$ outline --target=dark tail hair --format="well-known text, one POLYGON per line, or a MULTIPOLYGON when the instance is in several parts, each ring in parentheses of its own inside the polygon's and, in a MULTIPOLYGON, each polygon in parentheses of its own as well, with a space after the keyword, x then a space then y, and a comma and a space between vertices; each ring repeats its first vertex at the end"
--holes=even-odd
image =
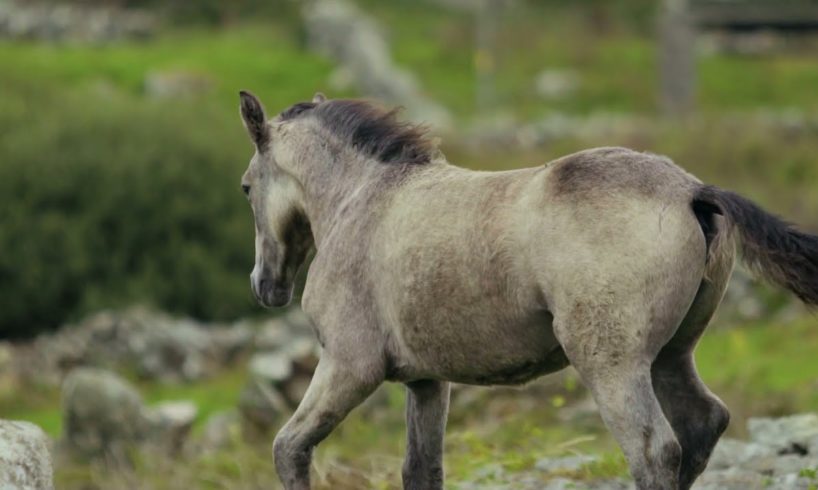
POLYGON ((793 225, 765 211, 751 201, 736 194, 713 186, 706 185, 699 188, 693 199, 692 206, 700 221, 709 245, 715 231, 712 220, 712 213, 719 214, 725 218, 728 228, 738 232, 738 241, 744 262, 753 270, 769 280, 793 292, 807 305, 818 305, 818 236, 809 234, 796 229, 793 225))

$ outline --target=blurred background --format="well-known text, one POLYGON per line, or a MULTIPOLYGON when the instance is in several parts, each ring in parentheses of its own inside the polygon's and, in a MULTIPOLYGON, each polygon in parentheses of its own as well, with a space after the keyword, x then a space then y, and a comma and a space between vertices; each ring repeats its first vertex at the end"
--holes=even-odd
MULTIPOLYGON (((277 483, 270 455, 271 436, 299 400, 316 360, 309 326, 297 307, 284 313, 261 310, 252 297, 248 282, 253 256, 253 219, 238 184, 253 150, 238 116, 238 91, 245 88, 259 95, 271 115, 322 90, 331 98, 364 97, 404 107, 404 118, 428 123, 452 164, 493 171, 536 165, 587 147, 619 145, 665 154, 705 181, 736 191, 812 231, 818 231, 818 2, 812 0, 289 0, 0 0, 0 340, 0 418, 29 420, 41 426, 53 441, 57 488, 268 488, 277 483)), ((450 488, 535 488, 573 482, 580 488, 622 488, 627 468, 573 372, 569 370, 520 389, 455 388, 447 451, 450 488)), ((730 436, 755 444, 764 439, 746 423, 751 416, 779 417, 818 410, 818 321, 788 295, 759 283, 739 268, 719 314, 697 353, 702 376, 732 409, 730 436)), ((320 488, 398 488, 403 440, 402 386, 388 386, 357 412, 317 451, 316 482, 320 488)), ((818 443, 785 469, 744 462, 747 475, 710 476, 716 488, 745 488, 787 477, 801 485, 815 484, 818 443)), ((723 468, 740 468, 730 451, 723 451, 723 468)), ((818 416, 803 422, 818 436, 818 416)))

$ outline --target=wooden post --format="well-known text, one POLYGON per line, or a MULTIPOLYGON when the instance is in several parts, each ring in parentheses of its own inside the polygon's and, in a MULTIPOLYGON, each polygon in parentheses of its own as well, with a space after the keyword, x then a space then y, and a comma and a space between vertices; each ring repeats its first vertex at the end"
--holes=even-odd
POLYGON ((692 16, 689 9, 689 0, 663 0, 659 21, 659 60, 660 100, 661 108, 664 114, 672 117, 683 116, 693 109, 694 101, 696 74, 695 57, 695 28, 692 16))

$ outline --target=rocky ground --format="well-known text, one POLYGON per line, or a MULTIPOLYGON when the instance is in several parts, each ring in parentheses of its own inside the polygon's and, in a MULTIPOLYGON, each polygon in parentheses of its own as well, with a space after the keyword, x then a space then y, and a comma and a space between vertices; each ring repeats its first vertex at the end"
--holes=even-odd
MULTIPOLYGON (((51 385, 61 390, 62 432, 51 441, 33 424, 1 421, 0 455, 0 483, 24 481, 51 482, 51 460, 42 448, 49 447, 57 468, 85 460, 112 467, 132 468, 135 455, 145 452, 167 460, 198 461, 220 451, 231 451, 237 438, 245 441, 247 450, 263 452, 265 462, 272 433, 293 410, 307 386, 319 354, 307 319, 297 310, 282 317, 259 323, 240 322, 229 325, 207 325, 138 308, 119 312, 103 312, 26 344, 0 344, 0 378, 18 387, 51 385), (235 407, 201 418, 199 406, 192 400, 145 402, 138 383, 149 382, 171 386, 202 382, 236 366, 247 371, 235 407)), ((818 415, 809 413, 780 418, 749 418, 746 440, 725 438, 718 444, 708 468, 694 489, 811 489, 818 483, 818 415)), ((489 461, 450 478, 450 488, 460 490, 483 489, 632 489, 621 462, 615 471, 605 470, 605 455, 562 452, 558 456, 536 457, 518 466, 489 461)), ((539 404, 564 388, 567 378, 558 374, 522 391, 494 390, 489 398, 516 400, 503 410, 518 410, 527 404, 539 404)), ((593 403, 580 390, 566 400, 553 398, 560 423, 569 426, 600 426, 593 403)), ((457 386, 453 393, 452 414, 473 413, 475 405, 487 412, 486 389, 457 386)), ((389 394, 382 391, 364 406, 365 418, 376 420, 383 413, 399 412, 389 394)), ((37 483, 29 488, 48 488, 47 483, 37 483)))
MULTIPOLYGON (((750 439, 746 441, 724 438, 718 443, 707 468, 694 485, 694 490, 747 490, 758 489, 803 490, 814 489, 818 483, 818 415, 810 413, 780 418, 751 418, 748 423, 750 439)), ((508 472, 499 467, 488 466, 472 481, 459 484, 455 487, 459 490, 486 489, 501 490, 563 490, 567 489, 618 490, 634 489, 633 483, 624 479, 618 479, 589 481, 585 478, 571 477, 583 473, 583 468, 598 462, 598 456, 578 454, 577 455, 539 460, 531 471, 508 472)))

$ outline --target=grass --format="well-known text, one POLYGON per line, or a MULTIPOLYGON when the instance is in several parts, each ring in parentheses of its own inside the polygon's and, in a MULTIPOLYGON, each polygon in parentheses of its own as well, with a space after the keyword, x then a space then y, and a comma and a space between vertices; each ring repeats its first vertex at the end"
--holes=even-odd
MULTIPOLYGON (((565 3, 520 2, 517 6, 505 9, 498 16, 494 63, 496 67, 494 79, 498 109, 524 120, 533 119, 553 111, 580 114, 598 112, 655 113, 658 108, 657 83, 658 66, 654 31, 652 27, 652 5, 641 5, 639 24, 613 11, 594 17, 596 10, 565 3), (551 100, 543 99, 536 94, 534 80, 545 69, 566 69, 576 73, 580 81, 576 90, 551 100)), ((428 92, 460 116, 468 117, 476 115, 475 90, 474 16, 425 3, 402 0, 386 3, 369 0, 361 2, 387 29, 396 60, 417 74, 428 92)), ((747 56, 724 53, 700 54, 697 65, 697 89, 699 108, 707 113, 775 107, 793 107, 809 113, 818 110, 818 93, 813 89, 818 81, 818 65, 810 48, 796 48, 761 56, 747 56)))
POLYGON ((12 71, 67 91, 88 86, 109 87, 139 97, 144 94, 146 77, 153 73, 170 72, 189 73, 202 78, 210 87, 205 103, 217 104, 225 115, 236 118, 238 90, 245 89, 255 91, 269 106, 270 111, 278 111, 299 100, 307 99, 313 92, 323 89, 331 69, 329 61, 305 51, 292 36, 287 35, 288 30, 274 24, 259 25, 230 29, 216 30, 192 28, 168 31, 147 42, 119 43, 101 46, 57 45, 29 42, 0 42, 0 66, 13 67, 12 71))
MULTIPOLYGON (((202 117, 181 120, 194 126, 191 133, 213 134, 201 129, 235 127, 235 139, 240 137, 235 97, 239 89, 254 90, 272 113, 326 88, 333 66, 329 61, 307 51, 292 26, 273 21, 214 29, 192 28, 167 30, 151 41, 87 47, 0 41, 0 110, 23 132, 35 116, 26 102, 40 89, 54 106, 78 98, 110 108, 150 105, 153 109, 139 116, 148 124, 155 108, 164 105, 167 112, 190 111, 202 117), (211 91, 170 102, 146 100, 145 77, 163 71, 191 73, 207 81, 211 91), (127 103, 109 104, 108 91, 127 103)), ((818 207, 817 129, 772 129, 745 116, 744 110, 794 108, 808 115, 818 114, 818 65, 810 52, 795 50, 763 57, 716 54, 699 57, 698 117, 674 123, 656 121, 651 132, 618 135, 599 141, 576 136, 530 150, 470 150, 450 145, 447 152, 455 163, 487 170, 534 165, 587 146, 616 144, 668 154, 703 179, 738 190, 782 214, 815 226, 818 207)), ((573 114, 613 111, 652 116, 656 111, 656 52, 650 31, 615 19, 611 25, 596 27, 584 8, 539 6, 529 1, 526 10, 509 9, 499 20, 496 84, 498 109, 520 120, 533 120, 555 111, 573 114), (545 67, 576 71, 580 81, 576 90, 556 99, 544 99, 535 94, 534 79, 545 67)), ((584 391, 568 376, 564 386, 544 391, 538 383, 522 391, 488 390, 471 402, 454 400, 447 442, 447 473, 451 484, 472 479, 489 466, 499 472, 482 475, 482 483, 532 469, 539 458, 582 451, 600 454, 600 460, 572 475, 588 480, 626 475, 624 461, 608 434, 597 424, 563 424, 555 416, 560 407, 578 399, 584 391)), ((696 354, 702 376, 733 410, 732 435, 742 435, 746 416, 817 411, 818 331, 814 317, 804 317, 778 325, 765 321, 707 333, 696 354)), ((473 18, 423 2, 359 0, 385 26, 397 61, 417 74, 423 90, 453 111, 465 123, 475 116, 473 18)), ((356 410, 316 453, 319 488, 398 488, 403 441, 402 388, 392 385, 383 388, 381 405, 356 410)), ((238 443, 208 456, 175 462, 142 454, 131 472, 115 473, 93 466, 62 466, 57 474, 59 488, 219 488, 246 489, 267 488, 275 478, 267 444, 260 447, 238 443)), ((237 366, 203 382, 185 385, 137 384, 147 403, 186 398, 199 405, 198 428, 213 413, 234 407, 245 381, 245 367, 237 366)), ((18 386, 6 380, 0 382, 0 418, 31 420, 56 438, 62 429, 58 389, 46 386, 18 386)), ((71 126, 74 117, 54 111, 53 127, 71 126)), ((78 153, 98 151, 92 139, 78 153)), ((129 114, 115 114, 111 121, 129 118, 129 114)), ((354 94, 329 93, 334 97, 354 94)))
MULTIPOLYGON (((582 398, 586 393, 570 371, 566 376, 542 380, 521 390, 505 388, 488 389, 454 394, 446 443, 447 473, 451 486, 466 480, 478 484, 508 480, 521 473, 539 474, 534 468, 538 459, 575 453, 598 454, 599 460, 569 474, 541 475, 545 479, 561 476, 584 480, 627 476, 627 468, 620 452, 598 419, 567 424, 557 419, 558 408, 582 398)), ((747 416, 777 415, 818 410, 818 385, 813 374, 818 372, 818 334, 814 317, 805 316, 777 325, 759 321, 729 329, 716 328, 706 334, 695 354, 701 375, 708 385, 728 403, 734 416, 728 434, 742 437, 747 416)), ((315 466, 320 488, 397 488, 404 442, 403 390, 398 384, 383 386, 373 401, 355 411, 317 450, 315 466)), ((101 467, 62 466, 57 473, 61 488, 82 488, 90 479, 105 482, 104 488, 173 488, 174 482, 184 481, 196 488, 261 488, 275 480, 267 443, 249 445, 236 441, 233 447, 171 465, 155 460, 155 456, 143 455, 131 473, 112 472, 101 467)), ((246 376, 244 366, 238 365, 208 380, 190 384, 161 384, 143 381, 136 383, 147 402, 188 399, 200 406, 197 428, 213 413, 234 408, 246 376)), ((3 418, 28 420, 42 426, 52 437, 60 435, 59 389, 42 387, 5 389, 0 393, 0 412, 3 418)))

